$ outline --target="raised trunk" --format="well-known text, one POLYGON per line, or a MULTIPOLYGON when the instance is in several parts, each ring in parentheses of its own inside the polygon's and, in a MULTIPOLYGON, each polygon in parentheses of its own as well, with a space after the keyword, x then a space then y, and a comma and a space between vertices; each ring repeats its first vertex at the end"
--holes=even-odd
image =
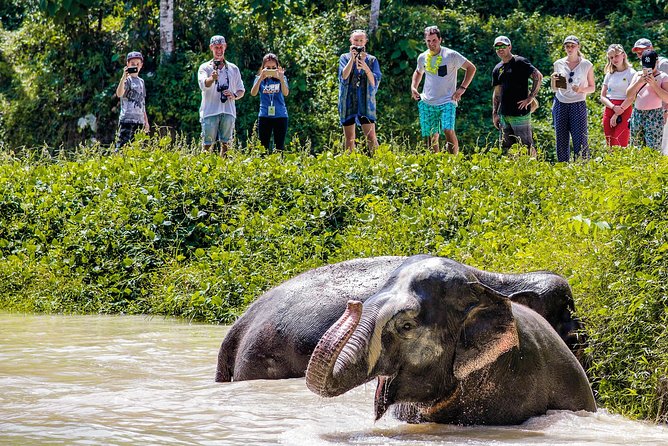
POLYGON ((355 301, 349 301, 346 310, 336 323, 332 325, 322 337, 316 347, 309 362, 306 373, 306 384, 309 389, 320 396, 327 397, 337 396, 369 380, 368 369, 368 346, 370 337, 373 330, 376 312, 372 310, 367 312, 361 324, 363 306, 361 302, 355 301))

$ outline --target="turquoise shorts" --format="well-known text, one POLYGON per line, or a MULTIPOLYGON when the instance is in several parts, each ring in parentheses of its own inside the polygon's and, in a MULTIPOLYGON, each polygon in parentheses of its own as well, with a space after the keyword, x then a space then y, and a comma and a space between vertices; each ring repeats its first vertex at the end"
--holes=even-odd
POLYGON ((235 123, 235 117, 229 114, 223 113, 215 115, 208 116, 201 119, 202 133, 202 144, 208 146, 213 144, 217 141, 227 143, 231 141, 233 134, 235 123))
POLYGON ((445 130, 454 130, 455 126, 456 110, 457 105, 453 102, 435 106, 427 103, 421 100, 418 104, 419 115, 421 131, 423 137, 427 137, 439 133, 443 134, 445 130))

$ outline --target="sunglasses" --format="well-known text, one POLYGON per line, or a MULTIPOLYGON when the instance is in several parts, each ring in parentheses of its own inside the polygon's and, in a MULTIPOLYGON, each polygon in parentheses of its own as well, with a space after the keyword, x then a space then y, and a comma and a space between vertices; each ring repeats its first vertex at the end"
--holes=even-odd
POLYGON ((496 50, 501 49, 507 49, 508 47, 508 45, 502 44, 498 45, 495 45, 494 47, 496 50))
POLYGON ((574 72, 572 70, 569 74, 569 77, 568 82, 570 83, 574 82, 573 81, 574 72))

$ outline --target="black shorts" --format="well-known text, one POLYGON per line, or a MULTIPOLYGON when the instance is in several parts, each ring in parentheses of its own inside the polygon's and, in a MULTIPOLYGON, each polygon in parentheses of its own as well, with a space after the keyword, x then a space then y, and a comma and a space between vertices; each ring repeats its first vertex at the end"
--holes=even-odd
MULTIPOLYGON (((376 122, 364 116, 359 116, 357 119, 359 120, 360 124, 372 124, 376 122)), ((356 123, 356 117, 353 117, 347 120, 348 121, 343 122, 342 126, 348 126, 353 125, 356 123)))

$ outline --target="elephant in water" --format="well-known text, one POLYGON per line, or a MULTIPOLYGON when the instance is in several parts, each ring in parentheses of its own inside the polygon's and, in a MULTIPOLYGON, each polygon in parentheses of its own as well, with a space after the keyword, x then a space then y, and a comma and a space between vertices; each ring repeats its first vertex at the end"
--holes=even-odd
POLYGON ((596 411, 596 404, 586 375, 576 358, 544 318, 526 306, 515 303, 476 275, 475 270, 448 259, 423 257, 409 259, 400 265, 376 293, 363 302, 351 300, 342 316, 325 333, 312 354, 306 374, 307 388, 324 397, 336 396, 378 377, 375 399, 375 415, 378 420, 393 405, 396 418, 413 423, 428 422, 459 424, 519 424, 531 417, 544 414, 549 410, 596 411))
POLYGON ((571 316, 574 306, 569 285, 563 277, 550 272, 535 272, 523 274, 500 274, 483 271, 443 258, 422 255, 410 257, 377 257, 351 260, 314 269, 303 273, 275 287, 256 300, 231 328, 224 340, 219 351, 216 381, 220 382, 256 379, 278 379, 303 377, 312 353, 323 334, 343 313, 349 300, 363 302, 375 294, 388 280, 396 280, 395 269, 418 261, 441 260, 465 272, 470 278, 532 308, 545 317, 564 340, 571 345, 575 344, 575 334, 581 327, 580 322, 571 316))

